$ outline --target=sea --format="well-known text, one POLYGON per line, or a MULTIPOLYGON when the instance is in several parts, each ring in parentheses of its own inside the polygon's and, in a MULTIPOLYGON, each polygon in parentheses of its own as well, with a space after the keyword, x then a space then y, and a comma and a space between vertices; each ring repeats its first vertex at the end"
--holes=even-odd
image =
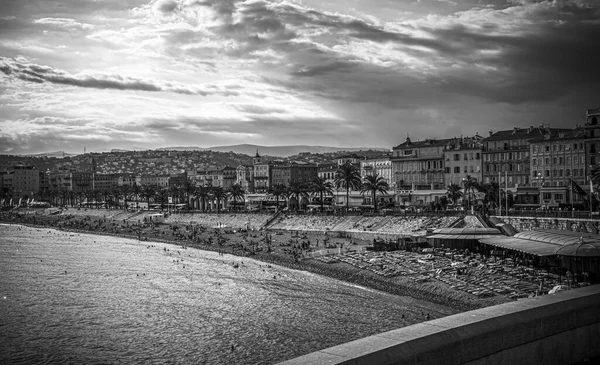
POLYGON ((193 249, 170 244, 15 225, 0 225, 0 364, 272 364, 318 350, 420 321, 425 311, 435 317, 452 313, 451 309, 424 301, 384 293, 315 274, 268 264, 248 258, 193 249))

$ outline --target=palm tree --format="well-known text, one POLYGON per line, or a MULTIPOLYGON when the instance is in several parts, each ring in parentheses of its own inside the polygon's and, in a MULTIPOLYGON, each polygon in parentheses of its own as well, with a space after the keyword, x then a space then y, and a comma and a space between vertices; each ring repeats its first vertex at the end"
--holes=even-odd
POLYGON ((150 199, 155 196, 157 189, 158 191, 158 186, 149 184, 145 185, 142 185, 140 195, 140 197, 146 200, 147 204, 147 208, 149 211, 150 207, 150 199))
POLYGON ((235 185, 231 186, 228 192, 229 196, 233 197, 234 202, 234 206, 238 205, 237 204, 237 199, 240 198, 243 200, 246 193, 242 186, 238 184, 233 184, 235 185))
POLYGON ((101 191, 97 189, 93 189, 91 192, 90 196, 95 202, 96 209, 99 209, 98 205, 98 201, 100 200, 101 195, 101 191))
POLYGON ((278 183, 279 184, 275 184, 268 189, 268 194, 270 194, 276 197, 276 204, 278 210, 279 208, 279 197, 281 196, 285 196, 287 193, 287 188, 284 184, 278 183))
POLYGON ((308 189, 309 191, 307 184, 304 183, 297 180, 292 180, 289 185, 287 189, 287 193, 295 197, 298 204, 297 210, 298 209, 300 208, 300 204, 302 197, 307 197, 308 195, 308 189))
POLYGON ((310 188, 311 192, 319 194, 320 202, 320 210, 323 211, 324 202, 323 197, 324 195, 328 195, 332 196, 333 194, 334 187, 332 183, 323 177, 315 177, 311 183, 310 188))
POLYGON ((196 188, 195 181, 189 179, 185 179, 187 180, 181 185, 180 190, 184 195, 185 196, 187 205, 191 208, 190 199, 196 190, 196 188))
POLYGON ((132 197, 133 191, 133 190, 132 186, 128 185, 122 185, 120 188, 120 193, 124 200, 124 207, 125 211, 127 208, 127 204, 128 200, 132 197))
POLYGON ((139 207, 139 199, 142 191, 142 187, 136 183, 133 184, 131 191, 131 196, 136 202, 136 209, 140 208, 139 207))
POLYGON ((112 204, 116 207, 115 208, 119 206, 120 204, 120 199, 123 195, 122 190, 120 187, 115 187, 117 188, 113 188, 110 193, 113 199, 113 200, 112 204))
POLYGON ((384 195, 388 194, 389 185, 387 181, 376 173, 372 175, 368 175, 364 177, 362 186, 361 187, 361 194, 364 194, 366 192, 370 192, 372 193, 374 208, 374 212, 377 212, 377 206, 376 195, 378 192, 384 195))
POLYGON ((220 203, 222 200, 226 199, 227 195, 227 193, 225 189, 219 186, 212 188, 212 195, 216 201, 217 207, 217 214, 220 214, 220 203))
POLYGON ((361 179, 360 174, 356 166, 347 161, 346 163, 338 167, 334 181, 336 188, 342 188, 346 189, 346 211, 350 210, 349 209, 349 193, 350 189, 358 189, 361 185, 361 179))
POLYGON ((465 193, 467 194, 468 198, 468 206, 472 205, 471 204, 471 196, 474 189, 480 190, 480 186, 478 182, 477 183, 477 179, 469 175, 467 175, 463 181, 465 193))
POLYGON ((111 195, 111 191, 107 189, 102 189, 101 192, 103 199, 104 205, 107 209, 109 206, 109 202, 111 195))
POLYGON ((161 212, 163 211, 165 202, 168 202, 169 194, 169 190, 166 188, 158 188, 160 189, 155 190, 154 201, 160 203, 161 212))
POLYGON ((589 176, 592 182, 596 187, 596 189, 594 190, 598 191, 598 189, 600 186, 600 164, 597 164, 591 168, 590 174, 589 176))
POLYGON ((61 189, 60 194, 61 205, 68 205, 65 203, 69 201, 69 190, 62 190, 61 189))
POLYGON ((179 185, 170 185, 168 189, 169 196, 173 197, 172 198, 172 203, 175 204, 179 202, 179 198, 181 193, 181 189, 179 185))
POLYGON ((463 195, 462 190, 461 192, 462 188, 459 184, 452 183, 451 184, 447 186, 447 196, 452 200, 454 205, 456 205, 458 199, 462 197, 463 195))
POLYGON ((201 209, 204 213, 206 205, 206 201, 210 196, 210 187, 202 186, 197 186, 194 195, 201 200, 201 209))
POLYGON ((484 193, 484 205, 489 205, 493 208, 495 208, 497 204, 498 200, 499 188, 499 184, 495 182, 489 182, 491 183, 487 183, 480 185, 481 189, 484 193))

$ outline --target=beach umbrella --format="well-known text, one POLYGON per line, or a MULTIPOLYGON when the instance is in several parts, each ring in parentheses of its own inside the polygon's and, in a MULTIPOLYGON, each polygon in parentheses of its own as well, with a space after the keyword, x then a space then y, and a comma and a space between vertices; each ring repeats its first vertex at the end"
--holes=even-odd
POLYGON ((556 254, 560 256, 577 257, 586 257, 590 258, 595 257, 600 257, 600 242, 595 240, 593 241, 589 240, 585 240, 581 237, 579 242, 563 246, 556 250, 556 254))

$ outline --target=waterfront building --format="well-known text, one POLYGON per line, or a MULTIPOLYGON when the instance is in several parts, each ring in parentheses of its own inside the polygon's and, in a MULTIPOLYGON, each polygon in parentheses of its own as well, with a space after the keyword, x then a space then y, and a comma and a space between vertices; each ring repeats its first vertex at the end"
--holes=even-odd
MULTIPOLYGON (((580 127, 569 131, 547 132, 541 137, 530 140, 531 166, 531 182, 538 190, 537 204, 552 207, 556 207, 573 204, 579 206, 583 203, 582 198, 579 194, 572 194, 571 180, 583 187, 587 187, 587 181, 585 164, 586 160, 586 130, 580 127)), ((530 203, 535 204, 535 199, 530 203)))
POLYGON ((186 184, 187 180, 187 174, 188 173, 185 172, 181 173, 171 174, 169 177, 169 186, 183 186, 186 184))
POLYGON ((253 176, 255 192, 266 192, 272 185, 272 164, 268 161, 264 161, 257 151, 256 155, 253 159, 253 176))
POLYGON ((254 192, 253 170, 253 166, 249 165, 239 165, 236 169, 236 183, 240 185, 248 193, 254 192))
POLYGON ((393 182, 399 187, 426 188, 434 189, 444 187, 444 150, 451 139, 428 139, 421 141, 412 142, 408 136, 403 143, 393 148, 393 182))
MULTIPOLYGON (((589 175, 592 167, 600 163, 600 107, 598 108, 586 110, 586 122, 583 128, 586 134, 585 147, 586 154, 585 171, 585 176, 589 175)), ((583 180, 582 176, 579 180, 583 180)))
POLYGON ((170 175, 141 175, 140 178, 140 185, 150 185, 157 186, 161 188, 165 188, 169 186, 170 175))
POLYGON ((474 137, 454 138, 446 146, 444 150, 445 171, 444 184, 446 187, 451 184, 463 185, 468 176, 478 182, 482 182, 482 143, 483 137, 476 135, 474 137))
POLYGON ((95 171, 71 171, 71 180, 72 186, 71 190, 76 192, 83 191, 89 191, 94 189, 94 179, 95 171))
POLYGON ((126 185, 128 186, 141 185, 141 176, 137 176, 133 174, 121 174, 123 175, 118 175, 117 180, 118 187, 126 185))
POLYGON ((374 175, 376 174, 380 176, 393 188, 395 181, 393 181, 392 165, 392 161, 391 157, 382 157, 380 158, 376 158, 364 160, 360 160, 360 174, 362 179, 368 175, 374 175))
POLYGON ((8 171, 8 175, 12 175, 12 179, 6 179, 6 185, 11 184, 12 188, 13 198, 31 198, 39 192, 40 180, 39 175, 39 171, 35 166, 19 164, 11 167, 8 171))
POLYGON ((531 186, 530 150, 529 140, 539 138, 543 138, 544 134, 569 130, 567 129, 550 128, 547 126, 532 127, 528 128, 522 128, 516 127, 511 130, 505 130, 494 132, 490 131, 490 135, 483 140, 483 168, 482 177, 484 183, 495 182, 499 183, 501 188, 506 188, 513 193, 516 193, 518 187, 527 187, 531 186))
POLYGON ((236 169, 230 166, 226 166, 219 171, 220 172, 217 176, 216 185, 213 181, 214 186, 219 186, 225 189, 229 189, 235 184, 236 180, 236 169))
POLYGON ((70 171, 53 171, 49 173, 49 185, 51 190, 64 191, 72 191, 72 177, 70 171))
POLYGON ((338 166, 344 165, 347 161, 348 162, 354 165, 358 165, 361 159, 361 157, 353 153, 351 154, 341 156, 336 159, 337 165, 338 166))
POLYGON ((324 179, 329 182, 334 183, 335 178, 338 166, 337 164, 327 163, 323 164, 318 164, 317 167, 317 176, 324 179))
POLYGON ((119 186, 118 181, 118 174, 96 174, 94 178, 94 185, 95 189, 103 191, 111 191, 119 186))
POLYGON ((271 166, 271 180, 272 178, 271 185, 273 186, 278 184, 282 184, 288 186, 290 182, 291 178, 291 172, 290 165, 281 163, 273 163, 271 166))
POLYGON ((410 204, 425 205, 438 200, 442 197, 446 195, 444 161, 444 151, 447 144, 453 139, 429 139, 414 142, 407 136, 406 141, 392 149, 392 175, 393 185, 396 189, 396 202, 400 205, 410 204))

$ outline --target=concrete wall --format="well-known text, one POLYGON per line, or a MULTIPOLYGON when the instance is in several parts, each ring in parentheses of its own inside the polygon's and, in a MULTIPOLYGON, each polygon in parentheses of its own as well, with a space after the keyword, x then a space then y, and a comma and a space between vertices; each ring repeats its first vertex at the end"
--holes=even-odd
POLYGON ((588 287, 519 301, 462 313, 383 333, 336 346, 283 362, 286 365, 313 364, 363 364, 367 365, 392 364, 434 365, 459 364, 479 365, 510 364, 546 365, 557 364, 573 364, 586 358, 600 356, 600 285, 588 287))
POLYGON ((600 233, 600 221, 598 220, 563 218, 550 218, 528 217, 516 217, 496 216, 505 222, 510 224, 519 232, 537 229, 550 229, 567 230, 591 233, 595 234, 600 233))

